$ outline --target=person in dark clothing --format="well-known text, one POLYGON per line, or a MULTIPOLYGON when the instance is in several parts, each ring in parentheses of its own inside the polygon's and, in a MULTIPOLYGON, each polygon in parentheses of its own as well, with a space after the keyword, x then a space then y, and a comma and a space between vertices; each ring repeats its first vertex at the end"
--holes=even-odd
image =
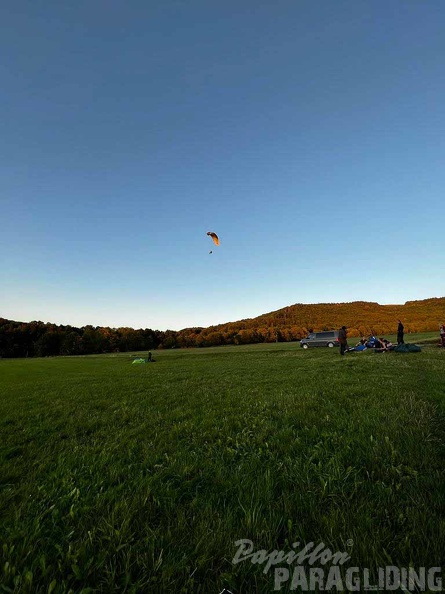
POLYGON ((404 327, 401 321, 402 320, 398 320, 397 339, 397 343, 400 344, 404 344, 404 327))
POLYGON ((347 348, 347 331, 346 326, 342 326, 338 332, 338 340, 340 344, 340 353, 343 357, 347 348))

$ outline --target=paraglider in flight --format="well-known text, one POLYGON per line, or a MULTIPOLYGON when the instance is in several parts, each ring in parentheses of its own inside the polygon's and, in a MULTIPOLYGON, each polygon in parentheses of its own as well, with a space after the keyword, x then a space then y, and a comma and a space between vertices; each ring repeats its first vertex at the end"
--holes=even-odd
POLYGON ((217 237, 216 233, 212 232, 209 231, 208 233, 207 231, 207 235, 210 236, 215 244, 215 245, 219 245, 220 242, 218 236, 217 237))

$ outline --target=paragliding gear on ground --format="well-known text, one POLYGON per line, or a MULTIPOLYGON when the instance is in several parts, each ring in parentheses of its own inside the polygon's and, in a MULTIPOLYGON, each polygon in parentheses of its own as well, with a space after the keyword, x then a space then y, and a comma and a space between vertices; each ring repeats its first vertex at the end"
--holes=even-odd
POLYGON ((144 364, 146 363, 145 359, 141 358, 137 358, 139 359, 134 359, 132 362, 132 364, 144 364))
POLYGON ((365 344, 359 344, 359 345, 353 348, 352 350, 355 351, 366 351, 366 347, 367 348, 365 344))
POLYGON ((394 349, 394 352, 402 353, 421 352, 421 347, 415 344, 411 344, 401 343, 402 344, 398 344, 394 349))
POLYGON ((369 348, 378 348, 382 345, 380 345, 380 341, 374 336, 370 336, 366 344, 366 347, 369 348))

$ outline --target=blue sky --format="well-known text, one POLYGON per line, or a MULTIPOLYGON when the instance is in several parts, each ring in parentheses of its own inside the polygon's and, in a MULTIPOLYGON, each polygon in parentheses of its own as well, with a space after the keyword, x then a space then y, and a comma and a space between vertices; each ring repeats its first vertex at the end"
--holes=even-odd
POLYGON ((445 79, 445 4, 442 0, 260 1, 130 1, 26 2, 17 0, 2 3, 0 23, 0 221, 0 316, 21 321, 39 320, 81 326, 85 324, 173 329, 214 324, 254 316, 292 304, 364 300, 393 303, 444 295, 445 79), (208 230, 218 232, 222 245, 212 248, 208 230))

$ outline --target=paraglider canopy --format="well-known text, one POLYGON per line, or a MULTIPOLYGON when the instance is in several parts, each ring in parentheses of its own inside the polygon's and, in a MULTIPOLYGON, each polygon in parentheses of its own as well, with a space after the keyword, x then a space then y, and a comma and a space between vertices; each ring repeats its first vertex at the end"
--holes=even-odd
POLYGON ((220 242, 218 236, 217 237, 216 233, 212 232, 209 231, 208 233, 207 231, 207 235, 210 236, 215 244, 215 245, 219 245, 220 242))

